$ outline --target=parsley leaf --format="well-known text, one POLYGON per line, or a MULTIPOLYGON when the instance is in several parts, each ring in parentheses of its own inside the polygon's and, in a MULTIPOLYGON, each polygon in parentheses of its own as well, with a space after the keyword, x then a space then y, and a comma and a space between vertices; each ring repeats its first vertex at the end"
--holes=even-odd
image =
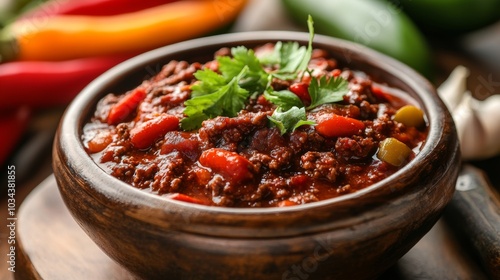
POLYGON ((309 61, 310 57, 311 56, 307 57, 307 51, 305 46, 299 47, 299 44, 296 42, 290 42, 278 45, 275 50, 279 52, 280 61, 279 62, 280 68, 275 72, 272 75, 277 78, 284 80, 289 80, 294 79, 297 77, 299 70, 299 66, 303 63, 301 62, 305 60, 309 61))
MULTIPOLYGON (((301 46, 296 42, 276 42, 274 52, 266 58, 259 59, 255 55, 254 51, 243 46, 231 48, 231 56, 221 56, 217 58, 220 74, 208 69, 200 70, 194 74, 199 82, 191 86, 192 98, 186 101, 184 112, 186 116, 180 123, 183 130, 192 130, 200 127, 202 122, 207 119, 223 115, 233 117, 243 108, 250 95, 258 94, 263 92, 266 98, 278 106, 273 115, 269 118, 273 124, 280 128, 282 135, 288 131, 294 131, 298 126, 315 123, 306 119, 306 109, 300 99, 290 91, 282 91, 276 92, 272 89, 270 81, 274 78, 289 80, 296 79, 299 74, 306 72, 312 53, 312 44, 314 33, 312 17, 308 18, 309 35, 308 47, 301 46), (279 65, 278 70, 270 73, 266 72, 264 65, 279 65)), ((323 95, 323 91, 317 89, 320 103, 327 99, 323 95)))
POLYGON ((239 81, 240 86, 251 92, 262 92, 267 87, 269 74, 264 70, 259 59, 255 56, 254 51, 243 46, 239 46, 231 49, 232 58, 227 56, 220 56, 216 59, 219 63, 219 69, 223 76, 228 80, 238 75, 243 68, 247 67, 248 69, 243 79, 239 81))
POLYGON ((304 107, 304 105, 298 96, 292 92, 287 90, 277 91, 269 90, 265 92, 264 91, 264 96, 267 100, 276 105, 280 107, 284 110, 288 110, 293 107, 300 107, 298 108, 304 107))
POLYGON ((304 107, 300 108, 294 106, 287 110, 284 111, 281 107, 276 108, 272 115, 268 117, 272 124, 276 126, 280 130, 281 136, 287 132, 291 131, 291 132, 295 131, 299 127, 305 125, 314 125, 316 122, 307 120, 306 115, 306 111, 304 107))
POLYGON ((314 30, 312 17, 308 16, 309 40, 307 48, 305 46, 301 46, 296 42, 289 42, 285 43, 279 42, 275 43, 274 51, 268 56, 261 58, 261 63, 268 65, 278 64, 279 68, 276 72, 272 73, 272 76, 284 80, 293 80, 301 73, 307 70, 308 65, 312 54, 312 43, 314 36, 314 30))
POLYGON ((309 86, 308 91, 311 98, 311 104, 306 109, 312 109, 323 104, 330 103, 338 102, 343 100, 343 96, 348 93, 348 81, 341 77, 329 78, 324 76, 319 79, 313 77, 309 86))
POLYGON ((309 62, 312 54, 312 44, 314 37, 314 29, 313 20, 311 16, 309 14, 307 24, 308 22, 309 36, 309 40, 307 49, 305 54, 296 70, 297 71, 301 72, 305 71, 308 67, 309 62))
POLYGON ((249 93, 246 89, 241 88, 238 83, 246 73, 248 71, 248 67, 244 67, 241 71, 226 84, 219 87, 215 92, 201 95, 201 89, 209 88, 210 86, 220 82, 220 75, 215 76, 204 71, 199 75, 205 75, 213 79, 203 80, 202 84, 197 85, 198 95, 190 99, 185 102, 186 108, 184 109, 184 113, 187 117, 181 120, 181 127, 185 130, 192 130, 200 127, 203 120, 216 117, 222 115, 232 117, 236 116, 239 111, 244 108, 246 100, 248 99, 249 93), (206 81, 207 85, 203 85, 206 81))
POLYGON ((191 95, 193 98, 195 97, 212 93, 216 91, 221 87, 227 84, 226 78, 209 69, 202 69, 204 70, 199 70, 194 73, 195 78, 200 82, 195 84, 191 87, 191 91, 192 89, 191 95))
MULTIPOLYGON (((290 91, 283 91, 275 92, 271 90, 264 93, 265 98, 274 104, 278 106, 269 118, 273 125, 277 127, 282 135, 287 132, 293 132, 298 127, 305 125, 314 125, 316 122, 307 120, 306 109, 299 97, 290 91)), ((330 78, 324 76, 319 79, 313 77, 308 89, 311 97, 311 105, 307 109, 312 109, 322 104, 338 102, 343 100, 343 96, 348 92, 348 81, 340 77, 330 78)))

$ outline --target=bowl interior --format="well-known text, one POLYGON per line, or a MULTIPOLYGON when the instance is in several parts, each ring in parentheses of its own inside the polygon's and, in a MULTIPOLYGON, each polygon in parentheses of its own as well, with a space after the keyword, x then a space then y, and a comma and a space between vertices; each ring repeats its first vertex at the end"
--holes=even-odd
MULTIPOLYGON (((401 190, 409 182, 415 184, 415 177, 429 160, 433 160, 436 147, 442 144, 453 131, 449 129, 451 118, 430 83, 410 68, 388 57, 356 44, 328 37, 316 35, 313 47, 326 49, 339 61, 341 66, 364 71, 375 81, 403 90, 423 108, 430 128, 428 138, 417 157, 396 173, 380 182, 357 192, 326 200, 303 205, 280 208, 247 208, 239 209, 197 205, 168 199, 139 190, 103 172, 85 151, 81 142, 82 128, 95 109, 97 101, 108 93, 122 93, 138 85, 145 79, 152 77, 170 60, 205 61, 213 59, 213 53, 223 47, 230 47, 244 45, 250 48, 266 43, 280 41, 296 41, 303 45, 307 44, 309 34, 293 32, 253 32, 249 33, 229 34, 193 40, 161 48, 135 57, 113 68, 91 83, 74 101, 67 110, 60 128, 63 133, 60 146, 69 154, 68 163, 88 185, 87 191, 104 202, 110 198, 117 202, 117 207, 125 207, 130 209, 130 214, 140 220, 146 212, 150 223, 165 224, 165 218, 178 219, 185 231, 199 231, 190 227, 186 220, 199 222, 208 225, 215 221, 223 227, 215 230, 214 235, 225 231, 242 221, 248 226, 274 225, 278 220, 286 227, 304 218, 304 212, 311 211, 318 213, 316 217, 296 224, 291 234, 299 234, 309 230, 322 231, 332 225, 319 222, 327 218, 334 220, 348 216, 354 219, 362 219, 352 214, 372 210, 402 194, 401 190), (332 206, 337 210, 336 214, 331 214, 332 206), (183 213, 179 219, 177 213, 183 213)), ((234 231, 234 235, 255 236, 256 232, 242 231, 234 231)), ((418 191, 416 187, 404 191, 409 198, 418 191)), ((272 228, 266 232, 261 230, 258 234, 274 234, 272 228)), ((372 211, 375 216, 380 215, 372 211)), ((168 226, 172 226, 171 219, 168 226)), ((370 218, 365 215, 363 219, 370 218)))

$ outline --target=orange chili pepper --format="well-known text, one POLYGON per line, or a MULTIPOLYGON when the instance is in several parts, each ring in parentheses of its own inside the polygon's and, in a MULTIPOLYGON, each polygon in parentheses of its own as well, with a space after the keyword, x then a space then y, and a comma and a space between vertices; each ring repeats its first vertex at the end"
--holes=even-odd
MULTIPOLYGON (((15 48, 16 58, 22 60, 63 60, 91 56, 101 56, 122 53, 130 53, 141 52, 184 40, 207 34, 225 26, 232 22, 245 5, 248 0, 186 0, 166 4, 130 13, 111 16, 76 16, 64 15, 52 17, 43 22, 34 25, 30 20, 17 22, 8 27, 2 37, 9 36, 16 40, 15 48)), ((7 47, 12 52, 11 44, 4 44, 3 48, 7 47)))

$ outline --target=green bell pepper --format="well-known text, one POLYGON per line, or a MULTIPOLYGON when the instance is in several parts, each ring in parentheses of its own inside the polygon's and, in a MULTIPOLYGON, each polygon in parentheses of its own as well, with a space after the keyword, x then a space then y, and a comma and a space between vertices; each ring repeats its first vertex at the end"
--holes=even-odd
POLYGON ((431 33, 455 35, 475 30, 486 26, 500 20, 500 0, 391 0, 394 4, 399 5, 402 9, 415 23, 426 31, 431 33))
POLYGON ((395 5, 386 1, 375 0, 282 0, 287 11, 297 23, 302 24, 306 23, 308 15, 312 16, 315 22, 315 29, 318 33, 344 39, 362 44, 395 58, 413 68, 428 78, 432 76, 432 65, 430 51, 425 39, 410 19, 395 5))

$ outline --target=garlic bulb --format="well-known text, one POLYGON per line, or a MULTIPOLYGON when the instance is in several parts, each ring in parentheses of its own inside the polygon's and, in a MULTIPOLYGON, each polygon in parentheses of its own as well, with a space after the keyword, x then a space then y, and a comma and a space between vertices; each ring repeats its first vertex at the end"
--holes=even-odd
POLYGON ((482 101, 475 99, 467 89, 466 84, 469 73, 468 69, 462 66, 457 66, 449 77, 438 89, 439 94, 451 113, 455 123, 461 147, 462 157, 465 160, 475 160, 488 158, 500 154, 500 95, 493 95, 482 101))
POLYGON ((446 81, 441 84, 438 89, 438 92, 443 101, 451 112, 458 106, 462 99, 467 89, 467 78, 469 75, 469 70, 462 66, 457 66, 452 72, 446 81))

